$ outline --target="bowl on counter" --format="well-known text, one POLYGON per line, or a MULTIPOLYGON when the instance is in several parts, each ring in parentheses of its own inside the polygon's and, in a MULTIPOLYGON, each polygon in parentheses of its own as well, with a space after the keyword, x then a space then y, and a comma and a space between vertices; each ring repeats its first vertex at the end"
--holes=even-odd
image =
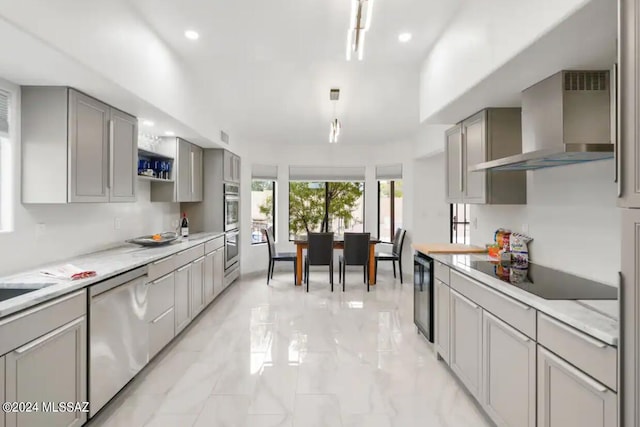
POLYGON ((171 243, 179 238, 178 234, 174 232, 166 232, 157 234, 141 236, 133 239, 126 240, 127 243, 131 243, 136 244, 147 247, 153 247, 166 245, 171 243))

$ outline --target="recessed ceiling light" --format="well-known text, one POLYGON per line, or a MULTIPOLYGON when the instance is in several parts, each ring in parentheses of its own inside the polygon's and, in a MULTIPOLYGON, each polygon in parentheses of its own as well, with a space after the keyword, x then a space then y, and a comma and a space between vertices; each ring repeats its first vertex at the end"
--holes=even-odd
POLYGON ((174 136, 175 134, 175 132, 173 131, 167 130, 169 131, 165 131, 165 135, 170 136, 174 136))
POLYGON ((155 125, 156 124, 152 121, 150 120, 146 120, 146 119, 142 121, 142 124, 145 126, 151 127, 155 125))
POLYGON ((199 39, 199 33, 193 30, 186 30, 184 34, 186 38, 190 39, 191 40, 195 40, 199 39))
POLYGON ((412 34, 407 32, 403 33, 402 33, 398 36, 398 40, 403 43, 409 42, 412 38, 412 34))

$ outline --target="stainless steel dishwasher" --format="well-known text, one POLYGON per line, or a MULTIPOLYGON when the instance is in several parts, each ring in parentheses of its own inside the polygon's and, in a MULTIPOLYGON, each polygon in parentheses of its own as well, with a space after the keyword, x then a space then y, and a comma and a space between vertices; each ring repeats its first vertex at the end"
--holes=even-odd
POLYGON ((122 274, 90 287, 89 292, 90 303, 89 312, 90 325, 89 334, 89 384, 90 416, 94 415, 138 373, 148 363, 148 331, 145 316, 147 309, 147 267, 146 266, 122 274))

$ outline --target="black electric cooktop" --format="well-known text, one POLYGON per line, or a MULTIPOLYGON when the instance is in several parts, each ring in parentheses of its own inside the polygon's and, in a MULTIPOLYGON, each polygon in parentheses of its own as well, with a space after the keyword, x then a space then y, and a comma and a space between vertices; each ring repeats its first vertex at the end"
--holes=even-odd
POLYGON ((483 261, 472 261, 470 267, 481 272, 497 278, 542 298, 550 300, 617 300, 617 288, 587 279, 582 278, 560 271, 534 264, 529 263, 526 269, 521 266, 503 265, 497 262, 483 261))

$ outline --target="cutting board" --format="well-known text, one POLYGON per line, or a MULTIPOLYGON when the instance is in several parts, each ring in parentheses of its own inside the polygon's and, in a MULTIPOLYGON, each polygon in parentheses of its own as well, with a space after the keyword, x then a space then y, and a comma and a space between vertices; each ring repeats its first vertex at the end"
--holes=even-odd
POLYGON ((415 250, 425 254, 438 254, 461 253, 485 253, 488 251, 484 248, 471 245, 456 244, 444 243, 432 243, 420 244, 416 243, 411 245, 415 250))

